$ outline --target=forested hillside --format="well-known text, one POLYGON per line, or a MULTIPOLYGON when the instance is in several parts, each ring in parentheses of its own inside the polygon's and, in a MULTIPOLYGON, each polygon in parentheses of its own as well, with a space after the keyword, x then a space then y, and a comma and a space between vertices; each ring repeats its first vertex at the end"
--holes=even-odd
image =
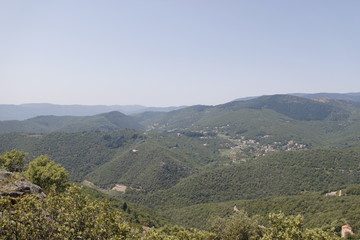
MULTIPOLYGON (((230 164, 193 175, 181 181, 173 187, 165 191, 154 193, 144 203, 159 207, 163 205, 179 207, 202 203, 227 201, 241 199, 252 199, 264 197, 300 194, 304 192, 319 191, 331 191, 347 184, 360 183, 360 170, 359 166, 360 152, 360 148, 352 148, 350 149, 323 149, 280 152, 271 154, 244 162, 235 164, 230 164)), ((140 193, 134 193, 134 197, 139 197, 140 193)))
POLYGON ((108 112, 110 113, 101 114, 93 116, 84 117, 66 116, 40 116, 26 120, 22 121, 0 121, 0 133, 17 132, 37 133, 58 132, 70 132, 93 131, 106 131, 129 128, 130 129, 142 129, 143 127, 133 119, 133 118, 119 112, 108 112))
POLYGON ((169 216, 173 223, 205 229, 209 229, 209 219, 227 216, 234 214, 234 206, 238 209, 243 209, 251 216, 260 216, 262 220, 262 224, 267 225, 267 216, 269 212, 282 212, 294 215, 300 214, 304 216, 304 222, 306 227, 311 227, 328 228, 335 227, 340 232, 340 226, 348 223, 356 229, 360 229, 360 216, 357 210, 360 203, 359 191, 359 185, 353 185, 337 189, 337 194, 341 189, 343 196, 328 196, 323 192, 305 192, 299 195, 260 198, 252 200, 241 200, 202 204, 197 204, 180 208, 170 208, 161 212, 165 216, 169 216), (353 191, 357 188, 357 192, 353 191))
MULTIPOLYGON (((166 223, 173 223, 210 230, 205 222, 197 219, 204 218, 232 216, 234 205, 245 210, 252 216, 258 214, 264 217, 261 224, 269 222, 264 218, 271 212, 283 211, 287 214, 303 214, 305 227, 339 228, 346 218, 359 231, 357 207, 357 190, 348 191, 346 196, 331 199, 324 197, 325 193, 347 188, 351 184, 360 184, 360 108, 358 103, 331 99, 310 99, 285 95, 273 95, 245 101, 232 102, 216 106, 194 106, 166 113, 149 112, 131 117, 115 112, 87 117, 63 117, 45 116, 23 121, 0 121, 0 128, 4 133, 0 134, 0 154, 16 149, 27 152, 26 161, 44 154, 63 166, 70 174, 70 180, 91 188, 86 191, 96 197, 95 190, 116 200, 134 206, 140 205, 151 208, 155 219, 160 214, 166 223), (353 207, 356 211, 352 212, 344 207, 342 203, 353 207)), ((159 225, 159 221, 145 220, 149 223, 159 225)), ((153 218, 150 213, 145 219, 153 218)))
POLYGON ((71 174, 71 179, 78 181, 82 180, 84 176, 113 157, 115 155, 118 148, 132 143, 136 141, 139 133, 133 130, 121 130, 123 131, 100 132, 63 133, 51 133, 43 135, 12 133, 0 135, 2 149, 0 150, 3 152, 8 151, 15 148, 29 153, 30 157, 42 154, 47 154, 57 162, 62 164, 71 174))
MULTIPOLYGON (((148 124, 156 124, 163 127, 168 130, 174 128, 179 128, 188 127, 203 119, 221 115, 225 113, 237 111, 243 109, 256 109, 260 110, 265 109, 269 109, 286 116, 294 120, 302 120, 306 121, 315 120, 343 120, 349 118, 349 113, 346 109, 340 108, 332 104, 330 100, 329 102, 309 99, 287 95, 273 95, 271 96, 264 96, 246 101, 235 101, 220 105, 214 106, 194 106, 170 112, 171 113, 164 113, 159 116, 154 116, 154 118, 145 122, 148 124)), ((341 100, 331 100, 336 102, 341 100)))
POLYGON ((52 133, 41 135, 14 133, 0 135, 1 150, 5 152, 15 148, 28 152, 32 156, 43 154, 47 154, 57 162, 62 164, 71 174, 72 179, 78 181, 89 180, 103 187, 112 187, 116 184, 125 184, 135 188, 140 188, 146 191, 168 188, 176 183, 181 179, 217 163, 230 161, 229 159, 220 155, 219 149, 223 148, 229 142, 223 139, 201 139, 193 137, 181 136, 170 134, 145 133, 134 130, 117 130, 119 131, 70 133, 52 133))
POLYGON ((192 131, 222 134, 237 138, 242 136, 262 142, 274 142, 294 140, 299 143, 317 146, 336 145, 343 146, 345 144, 357 144, 359 140, 357 133, 360 129, 360 108, 358 103, 339 100, 325 99, 319 99, 313 100, 294 96, 284 95, 275 95, 271 96, 265 96, 246 101, 237 101, 215 106, 194 106, 187 108, 166 113, 152 114, 143 114, 136 117, 148 130, 167 131, 178 133, 184 131, 192 131))

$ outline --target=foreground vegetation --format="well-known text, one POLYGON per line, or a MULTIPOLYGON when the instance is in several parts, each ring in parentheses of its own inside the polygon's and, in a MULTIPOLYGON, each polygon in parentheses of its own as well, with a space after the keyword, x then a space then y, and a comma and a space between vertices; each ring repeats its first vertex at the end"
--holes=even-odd
POLYGON ((88 197, 81 194, 78 187, 69 187, 65 192, 61 193, 50 192, 43 200, 31 195, 17 199, 6 198, 0 199, 0 206, 2 210, 0 218, 0 233, 1 239, 97 239, 141 239, 145 240, 168 239, 217 239, 221 240, 234 239, 282 239, 286 240, 295 239, 324 239, 338 239, 334 231, 324 231, 320 229, 303 229, 301 216, 291 216, 287 217, 283 214, 270 214, 270 227, 266 228, 259 225, 255 219, 251 219, 243 212, 235 214, 225 219, 217 219, 212 222, 212 231, 206 231, 173 226, 145 229, 126 220, 120 210, 112 209, 107 202, 90 201, 88 197))
POLYGON ((239 209, 244 209, 251 216, 257 216, 260 223, 266 226, 268 221, 267 218, 269 213, 274 212, 276 213, 281 212, 293 215, 302 215, 304 218, 304 227, 309 228, 318 228, 327 229, 334 228, 339 233, 342 225, 349 224, 353 227, 354 231, 358 232, 360 228, 360 215, 358 209, 360 203, 360 199, 359 195, 353 195, 349 189, 360 189, 360 185, 355 185, 344 189, 346 196, 335 196, 331 197, 327 196, 323 192, 309 193, 305 193, 301 195, 262 198, 250 200, 241 200, 216 203, 199 204, 178 208, 172 208, 163 210, 162 214, 165 216, 170 216, 169 222, 178 224, 189 227, 194 227, 202 229, 209 229, 209 224, 208 220, 215 217, 223 217, 233 215, 235 205, 239 209))
POLYGON ((196 204, 227 201, 243 199, 254 199, 268 197, 276 197, 286 195, 297 195, 305 192, 324 191, 331 191, 338 190, 344 185, 360 183, 359 164, 360 152, 360 148, 347 148, 345 149, 320 149, 280 152, 271 154, 244 162, 226 165, 200 172, 184 179, 174 186, 168 189, 148 194, 136 191, 130 191, 123 196, 131 200, 141 202, 153 207, 157 207, 178 208, 196 204))
MULTIPOLYGON (((82 193, 80 188, 69 183, 67 179, 68 174, 65 169, 51 160, 46 156, 41 156, 30 162, 29 166, 25 172, 20 172, 25 169, 24 162, 25 153, 16 150, 0 155, 0 168, 17 171, 42 187, 47 195, 44 199, 36 195, 25 195, 21 197, 1 197, 0 202, 0 233, 1 239, 114 239, 141 239, 145 240, 158 239, 259 239, 267 240, 272 239, 338 239, 333 230, 325 231, 318 229, 303 229, 303 219, 299 216, 286 216, 282 214, 270 214, 269 227, 261 226, 256 219, 248 217, 246 213, 241 211, 227 217, 213 220, 209 231, 190 229, 174 226, 168 226, 157 228, 143 227, 126 219, 123 212, 112 207, 109 202, 99 201, 94 201, 82 193)), ((0 184, 7 184, 3 180, 0 184)))

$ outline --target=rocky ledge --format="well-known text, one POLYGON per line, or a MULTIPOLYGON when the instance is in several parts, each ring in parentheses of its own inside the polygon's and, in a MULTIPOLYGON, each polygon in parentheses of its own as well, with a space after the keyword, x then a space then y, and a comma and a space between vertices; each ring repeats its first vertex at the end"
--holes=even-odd
POLYGON ((20 197, 24 195, 31 194, 37 195, 41 198, 45 198, 46 196, 40 186, 31 183, 24 178, 17 175, 11 172, 10 172, 0 169, 0 198, 8 196, 13 197, 20 197))

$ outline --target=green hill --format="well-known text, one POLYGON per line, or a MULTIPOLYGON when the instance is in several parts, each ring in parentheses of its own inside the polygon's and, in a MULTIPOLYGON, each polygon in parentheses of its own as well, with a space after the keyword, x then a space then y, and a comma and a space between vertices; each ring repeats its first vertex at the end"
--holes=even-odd
POLYGON ((342 120, 348 118, 349 114, 343 109, 334 106, 328 103, 294 96, 286 95, 273 95, 269 96, 264 96, 254 99, 248 101, 236 102, 232 102, 218 106, 216 107, 221 108, 235 110, 246 108, 255 109, 270 109, 274 111, 289 117, 296 120, 302 120, 306 121, 315 120, 323 120, 327 119, 334 120, 342 120))
MULTIPOLYGON (((268 109, 274 111, 291 119, 296 120, 310 121, 313 120, 345 120, 351 115, 346 109, 336 106, 330 102, 314 100, 305 98, 287 95, 273 95, 271 96, 265 96, 245 101, 235 101, 220 105, 214 106, 206 106, 198 105, 166 113, 156 114, 139 115, 143 123, 160 129, 169 130, 176 128, 180 128, 191 127, 191 125, 196 125, 200 121, 214 117, 218 117, 224 114, 244 109, 254 109, 261 110, 268 109)), ((341 100, 332 100, 338 102, 341 100)))
POLYGON ((78 181, 82 181, 84 177, 98 167, 111 159, 116 155, 119 150, 127 147, 135 142, 142 141, 144 137, 142 133, 134 130, 121 130, 105 132, 90 132, 62 133, 58 132, 43 134, 34 134, 14 133, 0 134, 1 154, 15 148, 29 153, 30 158, 43 154, 47 154, 55 161, 61 164, 70 172, 72 180, 78 181))
POLYGON ((218 146, 222 141, 214 140, 208 142, 208 146, 204 147, 204 141, 199 139, 182 136, 170 135, 148 134, 143 142, 132 145, 124 151, 118 151, 117 155, 90 174, 86 178, 91 181, 102 186, 110 186, 116 184, 123 184, 147 192, 162 189, 166 189, 178 183, 180 179, 185 178, 216 162, 228 161, 228 159, 221 157, 217 151, 218 146))
POLYGON ((194 137, 180 136, 172 134, 145 133, 129 129, 116 131, 100 132, 62 133, 58 132, 40 135, 17 133, 0 134, 1 153, 15 148, 29 153, 30 157, 42 154, 47 154, 55 161, 63 165, 71 174, 72 179, 76 181, 89 180, 99 186, 110 188, 117 184, 124 184, 130 187, 138 188, 144 191, 151 191, 168 188, 174 185, 180 180, 214 164, 229 160, 228 158, 220 156, 218 149, 228 141, 221 139, 202 139, 194 137))
POLYGON ((181 133, 185 131, 193 131, 201 133, 208 132, 216 134, 220 134, 237 139, 244 137, 248 139, 252 139, 262 143, 284 142, 292 140, 310 146, 323 146, 334 145, 339 146, 358 145, 359 139, 358 133, 360 130, 360 108, 358 103, 339 100, 322 99, 318 100, 313 100, 294 96, 282 95, 275 95, 273 96, 265 96, 246 101, 236 101, 221 105, 215 106, 194 106, 167 113, 151 114, 144 114, 137 117, 147 129, 158 131, 168 131, 177 133, 181 133))
MULTIPOLYGON (((182 180, 176 185, 171 188, 164 191, 156 192, 148 196, 144 203, 156 206, 178 207, 202 203, 217 202, 242 199, 254 199, 264 197, 301 194, 302 192, 313 191, 329 191, 340 187, 347 184, 351 184, 360 183, 360 169, 359 165, 360 153, 360 148, 351 148, 347 149, 323 149, 292 151, 275 153, 244 162, 220 167, 206 171, 200 172, 182 180)), ((139 197, 134 194, 134 200, 139 197)), ((132 199, 131 194, 128 199, 132 199)))
MULTIPOLYGON (((198 204, 181 208, 169 209, 162 212, 163 215, 169 217, 171 222, 179 224, 184 226, 208 229, 209 220, 218 217, 228 216, 234 213, 234 205, 238 209, 243 209, 251 216, 257 215, 263 217, 263 224, 266 224, 266 219, 269 213, 274 212, 282 212, 289 215, 295 215, 300 214, 304 216, 305 223, 305 227, 313 227, 326 228, 335 227, 339 233, 341 225, 350 224, 357 233, 360 229, 360 216, 358 212, 358 207, 360 203, 359 195, 348 194, 340 197, 328 197, 323 193, 316 192, 312 193, 305 193, 301 195, 291 196, 271 197, 261 198, 253 200, 240 200, 217 203, 198 204)), ((357 190, 360 185, 356 185, 357 190)), ((346 188, 343 192, 347 193, 346 188)), ((348 188, 354 188, 350 186, 348 188)))
POLYGON ((314 93, 310 94, 302 93, 289 94, 291 95, 298 96, 306 98, 314 99, 317 98, 321 98, 336 99, 350 101, 356 102, 360 102, 360 94, 359 92, 355 92, 353 93, 314 93))
POLYGON ((41 116, 22 121, 4 121, 0 122, 0 133, 15 132, 41 133, 54 132, 56 131, 61 132, 70 132, 93 131, 105 131, 129 128, 130 129, 143 129, 143 127, 131 117, 126 115, 119 112, 108 112, 110 113, 101 114, 93 116, 84 117, 74 116, 41 116))
POLYGON ((292 151, 278 152, 255 158, 248 158, 241 161, 235 162, 222 154, 222 150, 233 143, 221 137, 190 137, 185 135, 148 133, 132 130, 120 130, 107 132, 59 133, 51 133, 40 135, 18 133, 0 134, 1 154, 14 148, 29 152, 29 158, 43 154, 47 154, 57 162, 62 164, 71 174, 72 179, 78 181, 88 180, 101 187, 110 189, 116 184, 122 184, 128 187, 126 193, 122 195, 125 199, 150 206, 163 207, 179 207, 196 204, 244 199, 252 199, 275 196, 300 194, 307 191, 329 191, 350 183, 360 183, 359 165, 360 153, 360 148, 332 148, 292 151))

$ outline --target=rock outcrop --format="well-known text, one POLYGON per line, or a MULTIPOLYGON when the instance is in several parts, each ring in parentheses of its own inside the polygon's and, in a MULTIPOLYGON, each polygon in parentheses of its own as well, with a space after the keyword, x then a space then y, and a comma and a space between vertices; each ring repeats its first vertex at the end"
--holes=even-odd
POLYGON ((11 172, 10 172, 0 169, 0 198, 8 196, 13 197, 20 197, 27 194, 34 194, 39 196, 39 198, 45 198, 46 196, 40 186, 31 183, 24 178, 17 175, 11 172))

